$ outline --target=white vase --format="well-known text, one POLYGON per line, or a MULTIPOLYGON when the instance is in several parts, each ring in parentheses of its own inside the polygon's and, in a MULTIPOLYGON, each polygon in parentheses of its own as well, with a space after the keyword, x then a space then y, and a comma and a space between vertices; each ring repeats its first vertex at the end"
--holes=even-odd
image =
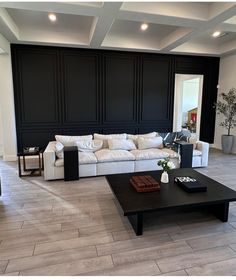
POLYGON ((169 181, 169 176, 167 172, 165 171, 164 170, 161 176, 161 182, 164 183, 168 183, 169 181))

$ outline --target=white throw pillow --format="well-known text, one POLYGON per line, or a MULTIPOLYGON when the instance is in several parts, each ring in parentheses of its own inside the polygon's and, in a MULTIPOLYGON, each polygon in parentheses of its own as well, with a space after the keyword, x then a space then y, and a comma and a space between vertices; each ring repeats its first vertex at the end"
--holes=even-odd
POLYGON ((157 137, 158 135, 158 133, 156 132, 150 132, 152 133, 142 134, 135 134, 137 135, 128 134, 127 137, 128 139, 132 139, 137 147, 138 144, 138 139, 139 137, 146 138, 150 138, 157 137))
POLYGON ((127 135, 126 133, 120 134, 106 134, 108 135, 102 134, 94 133, 94 139, 104 140, 103 141, 103 148, 108 148, 108 141, 106 140, 111 139, 127 139, 127 135))
POLYGON ((55 135, 56 142, 57 141, 61 143, 65 146, 74 146, 76 141, 83 140, 92 140, 92 135, 73 136, 59 135, 55 135))
POLYGON ((76 141, 75 143, 77 146, 79 151, 84 152, 93 152, 97 151, 101 149, 103 145, 103 140, 78 140, 80 141, 76 141))
POLYGON ((194 137, 192 136, 188 138, 188 142, 191 144, 193 144, 193 149, 196 149, 197 143, 197 139, 194 137))
POLYGON ((64 155, 63 148, 64 150, 64 145, 62 143, 58 142, 57 142, 55 146, 55 150, 57 158, 62 159, 63 159, 64 155))
POLYGON ((156 148, 163 148, 163 138, 161 136, 157 136, 159 137, 147 138, 139 137, 138 140, 138 149, 143 150, 143 149, 156 148))
POLYGON ((135 144, 134 144, 133 140, 129 139, 108 139, 108 145, 110 150, 135 150, 136 148, 135 144))

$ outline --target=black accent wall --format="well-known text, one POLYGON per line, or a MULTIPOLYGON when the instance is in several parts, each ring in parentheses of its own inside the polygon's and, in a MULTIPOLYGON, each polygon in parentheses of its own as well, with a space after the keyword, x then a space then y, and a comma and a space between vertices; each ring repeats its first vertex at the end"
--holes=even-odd
POLYGON ((152 131, 165 132, 172 130, 175 74, 202 74, 204 77, 200 139, 212 143, 214 138, 215 111, 213 106, 217 96, 217 90, 219 66, 219 58, 210 57, 188 56, 112 51, 24 45, 11 44, 15 103, 18 150, 25 146, 36 146, 45 147, 50 140, 54 140, 54 134, 78 135, 89 134, 96 132, 107 134, 112 133, 143 133, 152 131))

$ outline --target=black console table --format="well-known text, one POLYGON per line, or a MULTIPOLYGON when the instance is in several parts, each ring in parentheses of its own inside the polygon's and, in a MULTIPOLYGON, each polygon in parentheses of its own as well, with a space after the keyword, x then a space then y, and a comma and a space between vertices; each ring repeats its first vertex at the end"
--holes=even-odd
POLYGON ((193 150, 193 144, 187 143, 189 142, 181 141, 177 141, 173 142, 177 145, 178 145, 180 157, 180 168, 192 168, 192 164, 193 150))
POLYGON ((67 147, 64 147, 64 180, 67 181, 75 180, 79 180, 79 171, 78 154, 78 150, 77 146, 71 146, 67 147))

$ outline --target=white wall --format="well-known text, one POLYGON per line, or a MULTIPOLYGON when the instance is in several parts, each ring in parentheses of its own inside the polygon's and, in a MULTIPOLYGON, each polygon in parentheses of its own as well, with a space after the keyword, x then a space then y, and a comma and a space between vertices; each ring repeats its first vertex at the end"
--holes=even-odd
POLYGON ((0 108, 0 156, 3 156, 3 132, 2 121, 1 106, 0 108))
POLYGON ((0 132, 2 137, 0 137, 0 143, 3 142, 3 159, 9 161, 16 160, 16 155, 17 151, 16 146, 16 139, 15 118, 14 101, 13 86, 12 75, 11 60, 10 51, 0 55, 0 112, 1 116, 0 121, 1 121, 0 132))
MULTIPOLYGON (((226 92, 232 87, 236 88, 236 54, 228 56, 227 56, 220 59, 220 64, 219 81, 219 85, 218 94, 222 92, 226 92)), ((220 121, 221 123, 222 116, 218 115, 216 117, 215 133, 215 137, 214 146, 217 148, 221 149, 221 135, 223 134, 227 134, 227 131, 223 128, 219 126, 220 121)), ((235 137, 234 147, 233 148, 233 152, 236 153, 236 128, 234 128, 231 132, 235 137)))

